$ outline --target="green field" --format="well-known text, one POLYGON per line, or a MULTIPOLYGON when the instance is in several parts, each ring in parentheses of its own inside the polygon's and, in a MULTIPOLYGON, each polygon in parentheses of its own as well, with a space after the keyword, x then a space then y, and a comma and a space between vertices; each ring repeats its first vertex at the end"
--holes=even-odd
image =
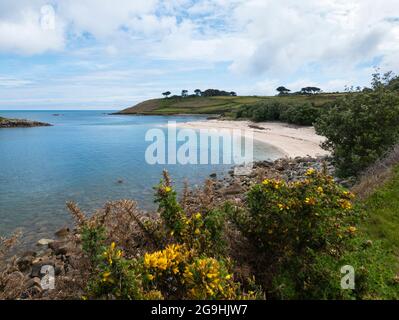
POLYGON ((316 107, 338 98, 343 94, 319 94, 317 95, 301 95, 279 96, 244 96, 232 97, 228 96, 208 97, 165 98, 148 100, 140 103, 135 106, 120 111, 119 114, 133 114, 156 115, 198 114, 221 115, 229 116, 233 112, 240 108, 243 105, 250 104, 254 104, 261 101, 270 100, 277 100, 281 102, 292 103, 299 103, 308 102, 313 103, 316 107))

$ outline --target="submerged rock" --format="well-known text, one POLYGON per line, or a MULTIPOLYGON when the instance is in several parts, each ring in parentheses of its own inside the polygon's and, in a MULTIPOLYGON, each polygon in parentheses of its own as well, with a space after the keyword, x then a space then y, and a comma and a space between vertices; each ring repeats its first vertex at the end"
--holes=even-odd
POLYGON ((55 232, 55 236, 57 236, 59 238, 63 238, 67 236, 70 232, 70 229, 68 227, 64 227, 55 232))
POLYGON ((56 240, 50 239, 40 239, 37 243, 38 246, 47 246, 51 243, 55 241, 56 240))

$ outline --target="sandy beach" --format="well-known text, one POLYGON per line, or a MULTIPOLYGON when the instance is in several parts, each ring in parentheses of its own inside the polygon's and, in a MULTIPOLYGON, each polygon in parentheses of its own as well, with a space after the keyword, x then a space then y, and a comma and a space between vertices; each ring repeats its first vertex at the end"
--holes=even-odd
POLYGON ((302 157, 309 156, 313 157, 326 155, 330 154, 321 148, 320 143, 324 141, 324 137, 317 135, 313 127, 303 127, 277 122, 271 122, 255 123, 248 121, 206 120, 208 121, 189 122, 177 124, 179 128, 204 129, 230 129, 228 130, 238 129, 243 130, 242 134, 249 130, 253 130, 253 136, 255 140, 269 144, 278 149, 287 157, 302 157))

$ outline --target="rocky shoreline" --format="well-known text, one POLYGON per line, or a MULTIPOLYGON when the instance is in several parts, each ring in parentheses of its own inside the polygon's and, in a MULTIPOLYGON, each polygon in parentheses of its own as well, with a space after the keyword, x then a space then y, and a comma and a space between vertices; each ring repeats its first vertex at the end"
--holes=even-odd
MULTIPOLYGON (((21 290, 20 299, 41 299, 60 298, 60 292, 66 290, 73 293, 73 297, 80 298, 84 291, 79 285, 79 280, 85 272, 84 263, 85 259, 81 247, 80 237, 78 231, 65 227, 54 233, 54 239, 42 239, 37 242, 35 250, 27 251, 13 258, 13 266, 8 269, 10 273, 4 291, 13 290, 10 286, 15 286, 15 283, 19 283, 21 290), (42 266, 49 266, 54 270, 56 290, 46 290, 42 288, 44 274, 42 266)), ((212 174, 210 178, 214 188, 216 197, 214 204, 222 203, 227 200, 244 201, 245 194, 253 184, 259 183, 266 178, 283 179, 287 181, 296 181, 304 178, 306 172, 309 168, 326 171, 330 175, 334 176, 335 169, 329 157, 305 158, 299 157, 295 158, 282 158, 273 162, 263 161, 254 163, 252 170, 247 175, 235 175, 233 169, 222 177, 212 174)), ((351 187, 354 181, 335 178, 336 181, 346 187, 351 187)), ((190 201, 196 202, 195 189, 189 196, 190 201)))
POLYGON ((53 125, 47 123, 22 119, 11 119, 0 117, 0 128, 21 128, 36 127, 47 126, 51 126, 53 125))
POLYGON ((218 178, 216 174, 211 174, 210 177, 214 181, 217 194, 222 201, 233 198, 238 199, 242 199, 251 186, 257 183, 261 183, 266 178, 282 179, 288 182, 300 180, 304 178, 307 171, 310 168, 320 171, 326 170, 326 174, 333 176, 336 182, 347 188, 351 188, 355 182, 353 179, 341 179, 335 176, 335 169, 330 158, 326 156, 322 156, 314 158, 310 157, 282 158, 275 161, 263 161, 255 162, 252 169, 248 175, 236 175, 234 170, 230 170, 226 176, 218 178))

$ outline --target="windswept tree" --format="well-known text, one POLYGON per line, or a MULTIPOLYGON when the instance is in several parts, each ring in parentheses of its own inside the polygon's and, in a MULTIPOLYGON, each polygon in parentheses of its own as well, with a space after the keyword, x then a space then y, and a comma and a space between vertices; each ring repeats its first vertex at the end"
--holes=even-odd
POLYGON ((194 89, 194 92, 197 96, 201 96, 202 95, 202 91, 200 89, 196 89, 195 91, 194 89))
POLYGON ((235 97, 236 95, 237 97, 237 93, 233 91, 229 93, 231 94, 230 95, 235 97))
POLYGON ((316 94, 321 92, 321 89, 317 87, 312 87, 312 91, 315 95, 316 94))
POLYGON ((188 90, 182 90, 181 96, 184 97, 186 97, 188 94, 188 90))
POLYGON ((291 90, 286 88, 287 87, 281 86, 279 87, 275 90, 279 92, 279 95, 284 95, 288 94, 291 90))
POLYGON ((172 94, 171 93, 170 91, 167 91, 161 94, 165 96, 165 98, 169 98, 167 97, 172 94))
POLYGON ((317 87, 313 87, 310 86, 302 88, 300 92, 302 93, 300 94, 315 94, 320 92, 321 90, 321 89, 317 87))
POLYGON ((229 96, 231 95, 230 92, 225 91, 216 89, 208 89, 203 92, 202 91, 202 96, 206 97, 217 96, 229 96))

